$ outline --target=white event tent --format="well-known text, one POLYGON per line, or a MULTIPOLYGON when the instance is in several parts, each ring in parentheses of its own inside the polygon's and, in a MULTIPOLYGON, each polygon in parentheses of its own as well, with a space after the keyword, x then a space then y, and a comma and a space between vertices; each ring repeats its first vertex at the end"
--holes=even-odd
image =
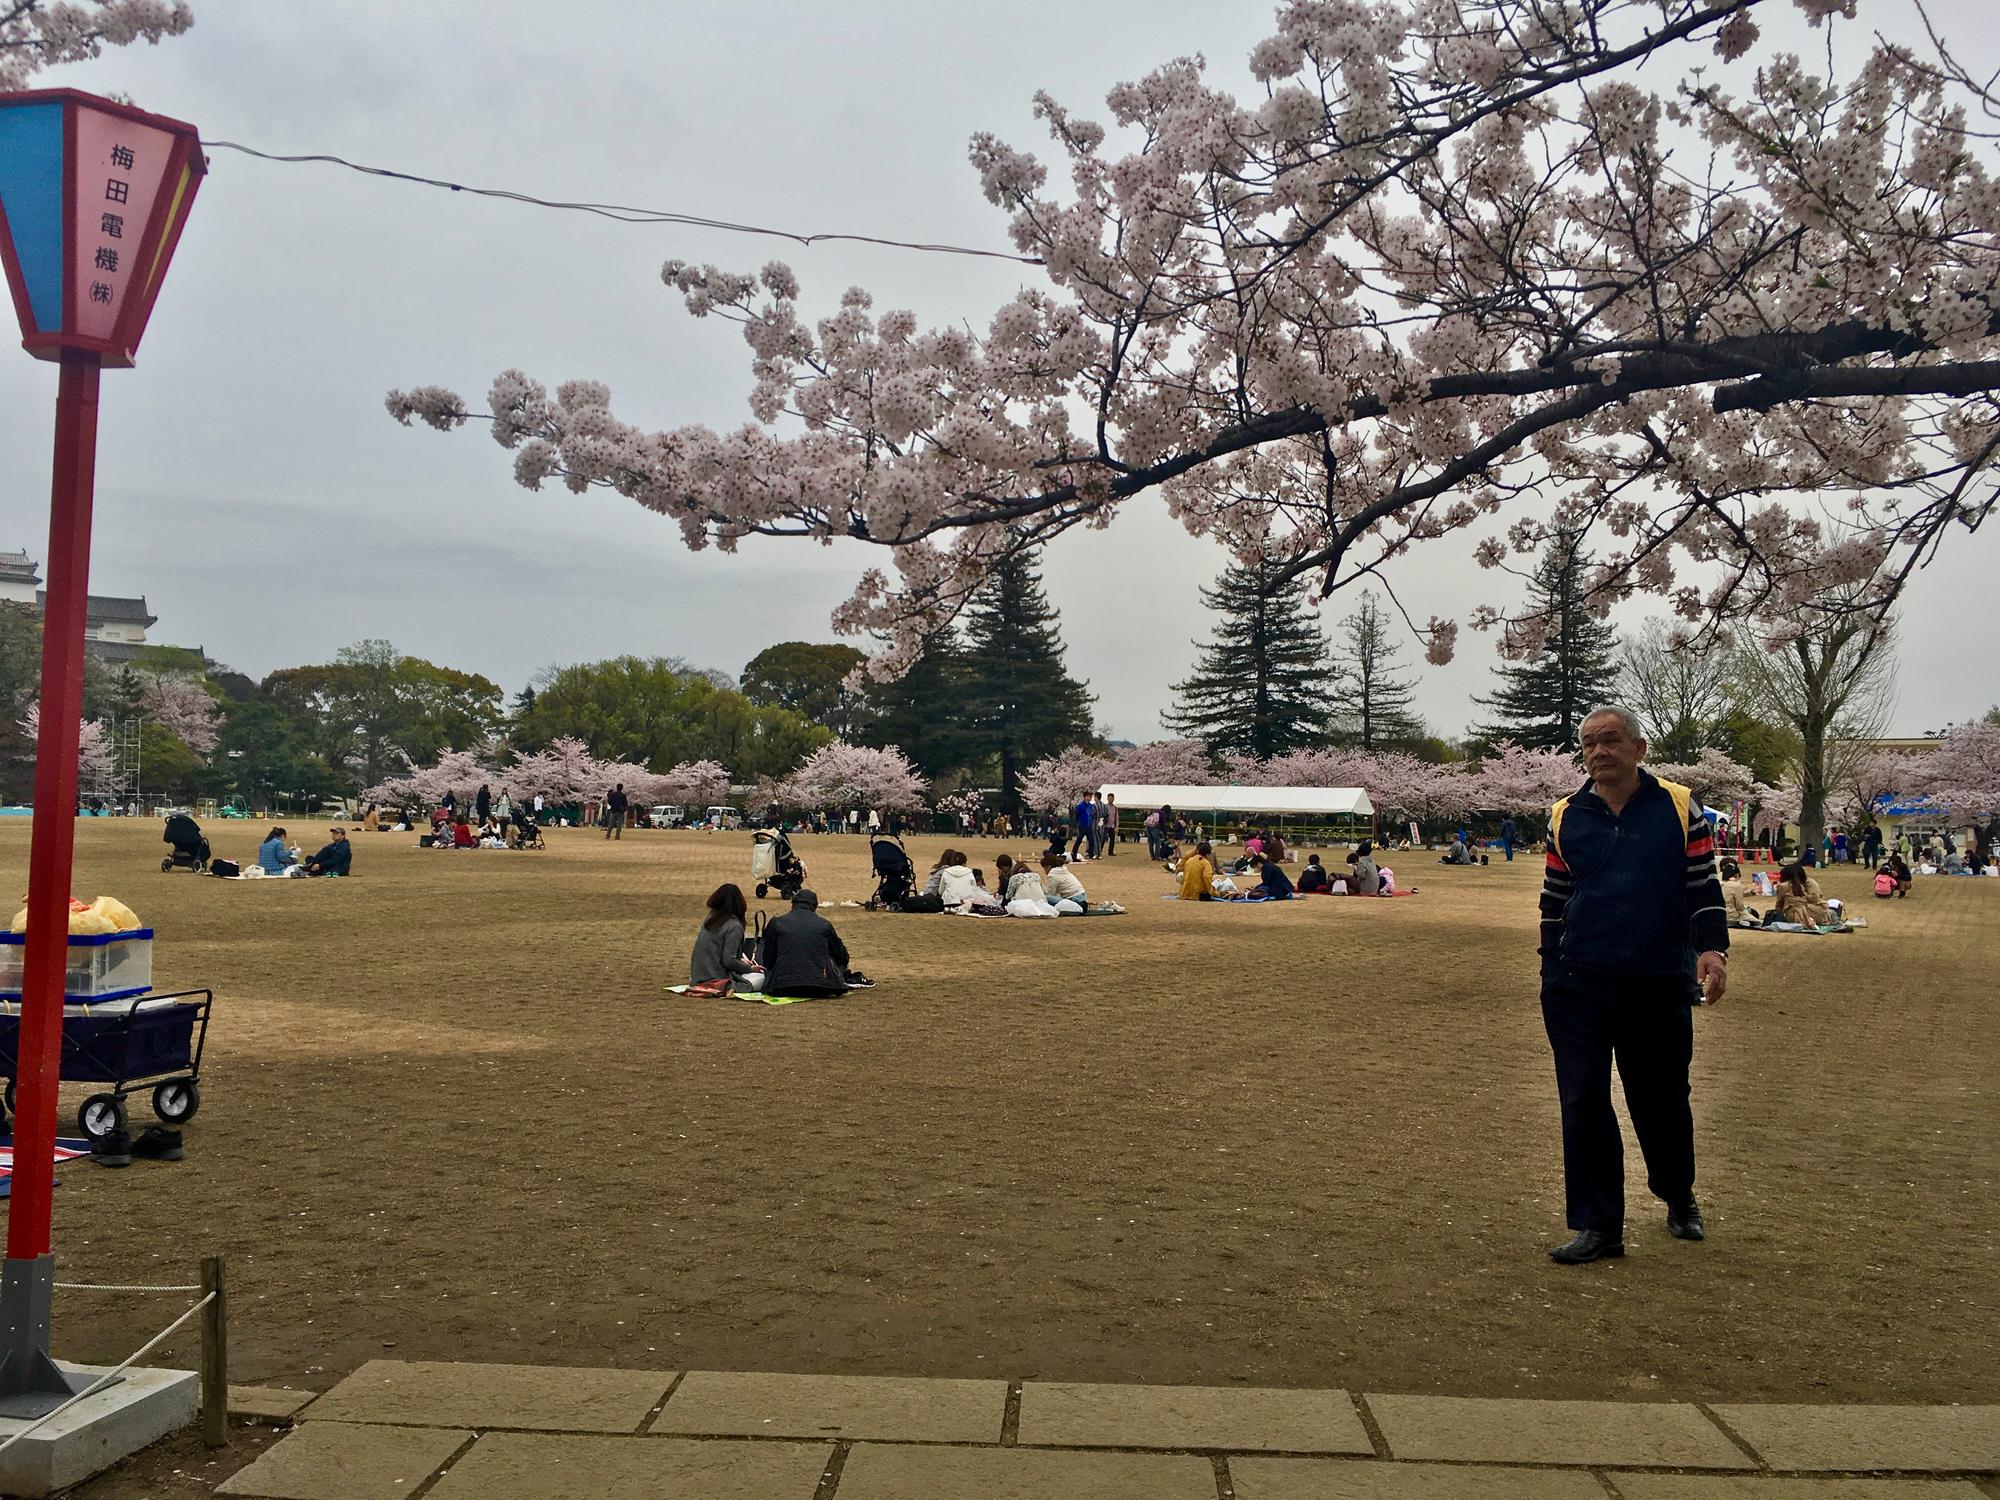
POLYGON ((1182 814, 1221 814, 1241 816, 1373 817, 1375 809, 1364 789, 1272 786, 1209 785, 1107 784, 1100 789, 1107 797, 1114 797, 1121 811, 1143 815, 1165 805, 1182 814))

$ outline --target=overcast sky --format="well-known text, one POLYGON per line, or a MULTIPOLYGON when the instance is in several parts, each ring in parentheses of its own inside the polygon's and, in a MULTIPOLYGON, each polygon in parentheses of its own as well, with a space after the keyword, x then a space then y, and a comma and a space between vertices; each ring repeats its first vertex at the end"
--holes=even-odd
MULTIPOLYGON (((325 165, 276 165, 217 150, 136 367, 104 380, 92 591, 146 595, 160 621, 152 633, 259 676, 367 636, 517 688, 542 666, 630 652, 678 655, 734 673, 773 641, 834 639, 827 619, 873 551, 754 541, 735 557, 684 551, 675 527, 613 494, 518 489, 506 456, 476 429, 449 436, 395 426, 381 406, 388 387, 440 381, 480 404, 493 374, 517 366, 540 380, 605 379, 625 420, 734 426, 748 419, 748 353, 733 323, 690 320, 657 275, 670 256, 748 270, 777 255, 797 269, 813 316, 855 283, 926 321, 986 323, 998 303, 1039 279, 1033 267, 857 246, 800 247, 718 231, 632 226, 370 178, 325 165)), ((744 222, 1006 248, 1004 216, 984 202, 965 150, 976 130, 1043 153, 1029 101, 1039 87, 1096 119, 1107 89, 1177 55, 1204 53, 1219 81, 1247 85, 1244 55, 1271 28, 1268 5, 1154 0, 697 4, 599 0, 303 5, 201 0, 187 36, 45 75, 194 122, 207 136, 281 153, 315 152, 544 197, 617 201, 744 222)), ((1099 723, 1116 737, 1155 739, 1170 686, 1194 661, 1195 592, 1226 560, 1141 499, 1104 532, 1076 532, 1051 547, 1045 571, 1075 674, 1092 682, 1099 723)), ((2000 630, 1992 588, 2000 541, 1989 526, 1922 574, 1905 607, 1898 731, 1918 733, 1988 707, 2000 630)), ((44 558, 53 367, 18 354, 0 361, 0 545, 44 558)), ((1425 547, 1394 579, 1412 615, 1464 616, 1504 582, 1470 564, 1468 543, 1425 547)), ((1453 666, 1423 671, 1418 706, 1447 735, 1475 720, 1495 662, 1491 638, 1465 633, 1453 666)), ((1944 0, 1932 13, 1990 69, 1999 59, 1986 0, 1944 0)), ((1344 594, 1325 606, 1329 626, 1354 605, 1344 594)))

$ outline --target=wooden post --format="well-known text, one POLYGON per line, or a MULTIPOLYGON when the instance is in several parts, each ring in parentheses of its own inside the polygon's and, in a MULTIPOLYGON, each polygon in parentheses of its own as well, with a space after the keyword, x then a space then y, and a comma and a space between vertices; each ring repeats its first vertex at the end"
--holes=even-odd
POLYGON ((203 1257, 201 1272, 202 1293, 214 1298, 204 1309, 201 1320, 201 1406, 203 1439, 207 1446, 213 1448, 225 1445, 228 1439, 227 1323, 224 1260, 220 1255, 203 1257))

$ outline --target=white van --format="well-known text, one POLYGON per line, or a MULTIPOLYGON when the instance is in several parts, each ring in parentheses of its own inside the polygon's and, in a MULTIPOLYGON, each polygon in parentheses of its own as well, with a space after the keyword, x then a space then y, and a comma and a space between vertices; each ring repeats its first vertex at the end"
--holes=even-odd
POLYGON ((649 809, 649 818, 653 828, 673 828, 682 826, 685 822, 685 807, 677 805, 655 805, 649 809))
POLYGON ((744 826, 742 814, 737 808, 726 806, 711 806, 705 810, 704 821, 710 826, 723 829, 737 829, 744 826))

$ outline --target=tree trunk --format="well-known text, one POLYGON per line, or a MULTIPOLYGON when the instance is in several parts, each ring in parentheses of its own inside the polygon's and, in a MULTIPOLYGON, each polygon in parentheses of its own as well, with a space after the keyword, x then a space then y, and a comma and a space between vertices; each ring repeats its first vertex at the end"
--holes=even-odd
POLYGON ((1825 834, 1826 776, 1826 744, 1824 727, 1809 724, 1801 740, 1800 765, 1801 807, 1799 819, 1801 857, 1805 848, 1818 848, 1825 834))

